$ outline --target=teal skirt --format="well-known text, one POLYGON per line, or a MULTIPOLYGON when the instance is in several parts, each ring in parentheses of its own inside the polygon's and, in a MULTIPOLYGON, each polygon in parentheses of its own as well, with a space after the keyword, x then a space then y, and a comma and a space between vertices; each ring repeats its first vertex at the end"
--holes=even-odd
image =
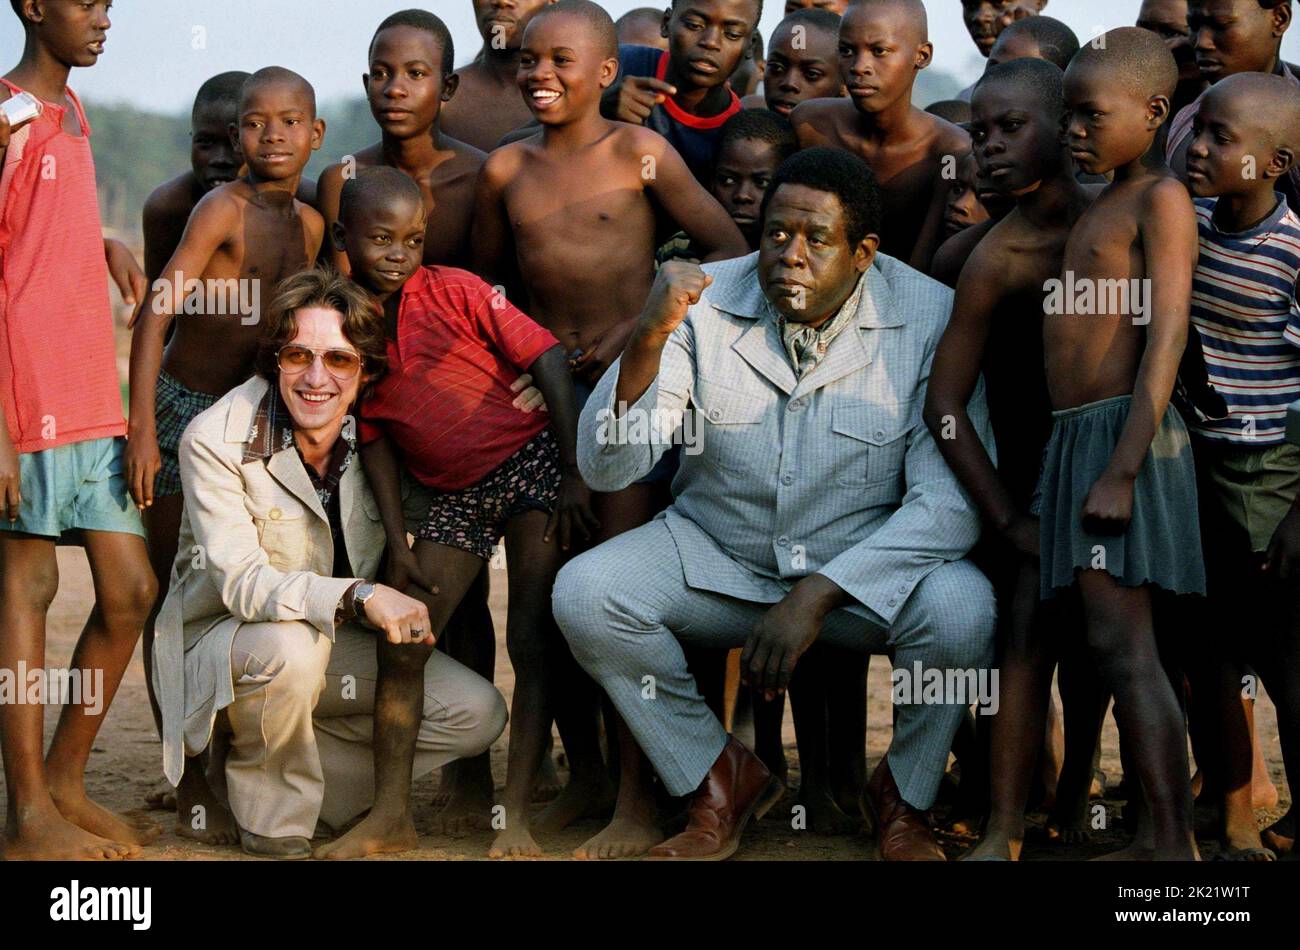
POLYGON ((1176 594, 1205 594, 1206 582, 1201 550, 1195 469, 1189 433, 1173 405, 1167 409, 1136 480, 1131 521, 1123 535, 1089 534, 1082 525, 1081 513, 1089 491, 1107 467, 1127 418, 1132 396, 1120 396, 1053 413, 1054 425, 1046 450, 1040 483, 1041 597, 1046 600, 1075 583, 1079 570, 1104 570, 1126 587, 1152 584, 1176 594))

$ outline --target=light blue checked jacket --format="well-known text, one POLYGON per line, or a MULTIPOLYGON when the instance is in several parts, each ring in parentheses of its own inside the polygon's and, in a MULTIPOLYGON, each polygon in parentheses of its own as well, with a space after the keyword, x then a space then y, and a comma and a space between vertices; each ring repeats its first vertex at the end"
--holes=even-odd
MULTIPOLYGON (((890 625, 916 585, 941 563, 962 558, 977 541, 981 528, 978 512, 946 464, 921 416, 932 358, 951 311, 953 291, 892 258, 879 254, 865 276, 855 324, 838 334, 817 366, 799 380, 784 349, 778 325, 757 281, 757 254, 705 266, 714 281, 667 342, 656 381, 622 417, 612 411, 619 362, 604 375, 581 414, 578 449, 581 472, 593 491, 616 491, 645 476, 674 439, 684 444, 680 469, 672 484, 675 501, 663 515, 678 547, 688 586, 757 602, 776 603, 801 576, 821 572, 890 625)), ((991 455, 993 441, 981 382, 969 406, 970 417, 991 455)))

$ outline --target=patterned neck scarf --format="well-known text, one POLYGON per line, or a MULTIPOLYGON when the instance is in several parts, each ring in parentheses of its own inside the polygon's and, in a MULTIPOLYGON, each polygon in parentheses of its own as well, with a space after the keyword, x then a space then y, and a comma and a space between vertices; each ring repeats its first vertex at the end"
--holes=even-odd
POLYGON ((865 281, 865 273, 858 281, 849 297, 836 313, 818 327, 788 321, 769 305, 781 332, 786 351, 799 379, 812 371, 825 355, 832 341, 855 320, 865 281))
POLYGON ((353 460, 355 449, 346 427, 335 443, 324 476, 319 476, 314 466, 305 462, 295 440, 292 417, 279 392, 278 385, 273 381, 256 412, 243 454, 243 463, 266 458, 292 447, 297 452, 323 508, 329 513, 333 510, 331 505, 342 477, 353 460))

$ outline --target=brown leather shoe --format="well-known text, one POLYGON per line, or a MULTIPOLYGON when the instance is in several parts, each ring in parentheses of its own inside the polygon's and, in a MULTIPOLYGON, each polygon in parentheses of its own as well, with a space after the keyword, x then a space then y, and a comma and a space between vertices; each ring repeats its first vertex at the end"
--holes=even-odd
POLYGON ((936 841, 928 819, 928 813, 917 810, 903 799, 891 773, 886 758, 878 766, 867 784, 865 797, 875 818, 877 842, 883 861, 946 861, 946 856, 936 841))
POLYGON ((683 832, 651 849, 646 857, 651 860, 678 860, 721 861, 733 855, 739 846, 741 834, 749 820, 761 818, 780 798, 784 790, 784 783, 772 774, 757 756, 732 736, 707 774, 688 806, 688 825, 683 832))

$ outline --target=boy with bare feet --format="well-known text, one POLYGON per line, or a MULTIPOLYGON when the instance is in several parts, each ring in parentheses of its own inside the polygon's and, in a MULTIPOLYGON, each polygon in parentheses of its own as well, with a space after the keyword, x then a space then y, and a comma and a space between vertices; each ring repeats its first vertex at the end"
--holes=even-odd
MULTIPOLYGON (((741 256, 748 250, 743 237, 724 209, 694 180, 681 157, 662 137, 646 129, 602 118, 599 109, 601 93, 614 81, 618 66, 614 27, 606 11, 586 0, 564 0, 534 17, 524 37, 519 82, 542 130, 491 154, 480 178, 473 234, 476 272, 496 285, 522 284, 532 316, 553 333, 569 352, 580 401, 624 348, 653 280, 657 213, 686 234, 707 260, 741 256)), ((647 522, 658 508, 671 470, 666 467, 627 489, 595 498, 602 540, 647 522)), ((602 781, 584 789, 571 782, 572 794, 557 802, 545 827, 563 827, 606 791, 602 781)))
MULTIPOLYGON (((504 806, 505 825, 489 850, 489 857, 541 855, 531 833, 529 805, 553 715, 564 711, 553 702, 566 666, 576 666, 552 619, 549 598, 554 578, 570 546, 597 527, 589 506, 590 494, 576 470, 576 407, 565 351, 553 337, 476 276, 453 268, 421 266, 427 222, 421 194, 410 178, 391 168, 374 168, 345 183, 333 242, 348 253, 354 277, 383 307, 390 370, 362 405, 362 458, 388 534, 391 585, 428 602, 432 636, 436 638, 504 534, 510 585, 507 643, 516 678, 504 806), (403 466, 434 494, 412 550, 407 544, 400 480, 403 466), (547 399, 548 413, 523 414, 514 409, 511 383, 521 370, 531 372, 547 399)), ((409 797, 409 750, 395 745, 391 732, 420 709, 421 689, 376 705, 376 786, 405 778, 409 797)), ((319 856, 356 857, 373 849, 372 826, 383 826, 384 816, 373 814, 319 856)), ((585 751, 599 772, 599 747, 593 738, 591 750, 569 749, 577 770, 585 751)))
MULTIPOLYGON (((555 0, 471 0, 475 21, 483 41, 482 49, 472 62, 456 72, 459 79, 458 94, 454 100, 448 99, 442 112, 441 129, 447 135, 485 153, 493 150, 508 133, 529 122, 531 115, 528 107, 519 95, 516 79, 521 41, 525 28, 536 13, 555 0)), ((453 65, 448 55, 447 66, 453 65)))
POLYGON ((912 90, 918 72, 930 64, 932 53, 925 9, 920 0, 861 0, 849 7, 840 27, 839 50, 841 76, 850 96, 847 100, 812 100, 797 107, 791 116, 803 147, 822 145, 846 149, 867 161, 880 183, 885 206, 881 251, 925 270, 937 248, 945 195, 939 186, 944 158, 969 151, 969 138, 961 128, 911 105, 912 90), (922 242, 923 231, 932 235, 922 242))
MULTIPOLYGON (((1023 817, 1038 749, 1042 749, 1056 649, 1047 641, 1039 603, 1039 530, 1034 494, 1052 422, 1047 382, 1041 370, 1044 288, 1060 274, 1068 235, 1098 191, 1078 183, 1060 133, 1063 108, 1061 70, 1037 59, 1020 59, 989 67, 973 92, 971 133, 976 156, 1003 192, 1017 196, 1012 210, 988 230, 961 270, 953 313, 935 356, 924 415, 949 465, 982 510, 987 528, 979 560, 993 582, 999 604, 1000 708, 992 722, 990 777, 992 814, 973 858, 1018 860, 1023 838, 1023 817), (996 465, 975 434, 965 408, 982 373, 997 447, 996 465)), ((1084 752, 1089 766, 1095 741, 1084 752)))
MULTIPOLYGON (((177 249, 163 268, 135 328, 132 342, 130 423, 126 467, 127 484, 159 547, 175 548, 182 502, 177 451, 182 433, 190 421, 251 375, 260 333, 260 301, 281 280, 308 266, 318 253, 324 226, 320 214, 295 197, 304 167, 324 136, 324 123, 316 117, 315 92, 301 76, 276 66, 256 72, 242 87, 237 134, 248 171, 244 177, 216 186, 196 204, 177 249), (166 333, 175 320, 175 331, 169 341, 166 333)), ((177 795, 178 831, 212 843, 234 842, 236 831, 227 809, 216 799, 196 764, 188 764, 177 795), (189 819, 196 804, 203 806, 206 819, 202 828, 191 827, 189 819)))
POLYGON ((1187 153, 1187 182, 1196 202, 1201 251, 1193 280, 1191 320, 1203 338, 1211 382, 1228 402, 1227 418, 1193 422, 1200 491, 1204 554, 1210 588, 1210 614, 1199 650, 1200 674, 1192 679, 1192 697, 1202 715, 1209 747, 1197 752, 1206 780, 1203 797, 1222 805, 1221 843, 1227 856, 1238 860, 1272 860, 1273 854, 1261 841, 1252 801, 1252 746, 1248 713, 1241 701, 1244 685, 1253 681, 1244 664, 1258 671, 1277 707, 1283 756, 1292 788, 1300 788, 1300 711, 1298 707, 1300 604, 1300 504, 1300 447, 1286 442, 1286 407, 1300 398, 1300 305, 1296 301, 1300 264, 1300 219, 1276 189, 1300 156, 1300 89, 1278 76, 1246 72, 1219 80, 1200 100, 1187 153))
POLYGON ((1161 662, 1152 614, 1156 594, 1205 593, 1190 438, 1170 399, 1187 339, 1192 276, 1197 254, 1194 209, 1179 182, 1164 167, 1143 160, 1168 113, 1178 68, 1159 36, 1137 28, 1119 28, 1082 47, 1066 72, 1064 83, 1069 145, 1077 167, 1090 174, 1113 173, 1113 179, 1079 219, 1066 242, 1062 275, 1048 289, 1043 327, 1046 374, 1054 421, 1040 479, 1040 593, 1045 600, 1072 588, 1081 597, 1088 647, 1115 702, 1115 717, 1149 809, 1150 835, 1114 857, 1196 858, 1186 743, 1180 702, 1161 662))
POLYGON ((82 686, 63 706, 48 754, 43 749, 44 707, 64 699, 46 690, 60 678, 45 676, 38 702, 0 702, 0 739, 7 790, 6 820, 0 852, 5 859, 100 860, 133 856, 159 832, 155 826, 135 824, 102 808, 86 795, 84 773, 94 742, 133 652, 156 592, 138 515, 129 502, 123 477, 124 435, 108 289, 110 273, 129 305, 144 294, 144 276, 123 245, 102 238, 89 129, 81 104, 67 84, 72 67, 92 67, 103 52, 109 24, 107 0, 76 4, 13 0, 26 37, 22 59, 1 81, 0 101, 26 93, 43 102, 42 113, 14 128, 0 115, 0 408, 0 667, 30 697, 32 676, 45 669, 46 618, 58 588, 57 542, 82 543, 89 562, 97 600, 73 653, 66 683, 82 686))
MULTIPOLYGON (((439 126, 443 109, 458 89, 458 76, 452 72, 455 50, 449 30, 437 16, 415 8, 396 13, 382 21, 371 40, 367 73, 362 77, 371 111, 381 131, 381 141, 326 169, 321 178, 318 207, 330 229, 338 221, 340 196, 345 181, 367 167, 392 167, 410 177, 419 187, 425 206, 428 228, 423 245, 424 265, 463 266, 467 261, 475 182, 486 155, 480 150, 448 136, 439 126)), ((488 606, 488 571, 486 567, 451 618, 441 642, 450 655, 490 681, 495 663, 495 636, 488 606)), ((487 755, 456 761, 443 768, 443 788, 448 800, 438 819, 443 832, 457 836, 474 826, 488 827, 493 796, 490 763, 487 755)), ((346 252, 327 241, 324 252, 343 273, 351 273, 346 252)), ((534 407, 521 396, 515 405, 527 412, 534 407)), ((526 375, 515 383, 517 390, 529 385, 526 375)), ((422 494, 418 484, 410 483, 412 495, 422 494)))
POLYGON ((701 183, 707 182, 714 162, 722 125, 741 108, 740 99, 727 82, 743 61, 762 12, 762 0, 673 0, 663 15, 662 32, 668 43, 668 50, 636 46, 618 47, 619 76, 603 93, 602 111, 607 117, 644 126, 663 135, 701 183))
POLYGON ((770 40, 764 71, 762 96, 749 96, 741 102, 744 108, 764 107, 787 117, 799 103, 809 99, 841 97, 845 92, 838 65, 838 40, 840 16, 827 10, 808 9, 797 11, 785 17, 774 31, 770 40))

